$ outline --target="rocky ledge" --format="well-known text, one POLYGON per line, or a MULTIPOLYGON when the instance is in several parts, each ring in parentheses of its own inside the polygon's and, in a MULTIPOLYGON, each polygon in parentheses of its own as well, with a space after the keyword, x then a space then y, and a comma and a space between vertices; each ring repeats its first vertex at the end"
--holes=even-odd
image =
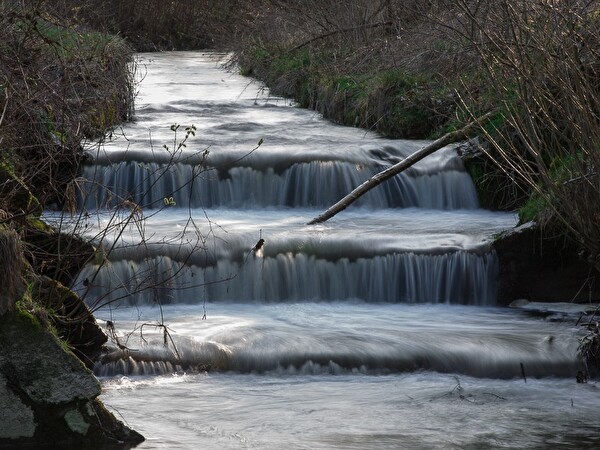
POLYGON ((563 240, 545 238, 539 228, 534 223, 526 223, 502 235, 493 243, 500 262, 500 278, 498 300, 499 305, 509 305, 513 300, 524 299, 531 301, 546 302, 597 303, 600 299, 600 280, 595 271, 591 269, 589 264, 578 256, 576 251, 563 240))
POLYGON ((44 447, 63 448, 103 448, 117 444, 121 448, 131 447, 145 440, 142 436, 121 423, 98 400, 101 390, 99 382, 77 357, 66 348, 65 344, 43 327, 35 317, 25 312, 13 311, 0 316, 0 448, 44 447))

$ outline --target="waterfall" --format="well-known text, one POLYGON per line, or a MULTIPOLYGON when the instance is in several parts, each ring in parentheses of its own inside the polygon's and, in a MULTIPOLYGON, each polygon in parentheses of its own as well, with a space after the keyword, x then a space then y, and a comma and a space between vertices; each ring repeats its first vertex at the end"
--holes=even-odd
POLYGON ((74 288, 91 303, 160 304, 183 303, 200 303, 204 301, 282 301, 360 299, 373 302, 432 303, 456 303, 476 305, 494 305, 496 290, 497 264, 494 252, 479 254, 462 250, 449 253, 437 254, 396 253, 353 260, 343 256, 336 260, 328 260, 302 253, 294 254, 290 252, 270 257, 256 257, 252 255, 242 261, 220 259, 213 265, 204 267, 180 262, 163 255, 136 261, 127 259, 111 261, 100 267, 90 264, 81 272, 74 288))
MULTIPOLYGON (((340 161, 313 161, 305 163, 295 163, 279 173, 272 167, 261 169, 239 166, 226 169, 180 163, 164 164, 153 162, 126 161, 107 165, 85 166, 83 177, 86 181, 80 194, 80 205, 89 210, 115 207, 125 200, 131 201, 145 208, 159 208, 164 205, 165 199, 181 207, 208 208, 225 206, 236 208, 253 208, 269 206, 294 207, 327 207, 381 170, 382 166, 372 166, 340 161)), ((478 207, 477 194, 467 173, 454 169, 422 174, 401 174, 376 190, 371 191, 357 201, 356 206, 367 206, 373 208, 406 207, 418 207, 443 210, 460 209, 474 209, 478 207)))
POLYGON ((135 121, 122 127, 126 139, 112 139, 91 152, 80 183, 80 209, 72 216, 46 211, 44 220, 90 239, 97 251, 71 286, 90 307, 110 338, 92 370, 102 378, 104 400, 119 410, 159 448, 492 448, 500 445, 513 448, 598 448, 597 400, 593 384, 576 384, 575 375, 583 368, 577 353, 582 330, 561 311, 542 320, 523 310, 495 307, 499 266, 491 245, 494 236, 515 225, 515 215, 478 209, 474 186, 452 146, 442 149, 373 191, 325 223, 308 226, 309 221, 372 175, 422 148, 427 142, 384 139, 367 131, 334 125, 284 99, 273 97, 246 78, 218 70, 210 56, 195 52, 162 52, 139 56, 149 68, 140 88, 135 121), (196 125, 196 136, 175 153, 174 124, 196 125))
POLYGON ((450 303, 474 305, 494 305, 498 268, 495 254, 489 250, 490 235, 507 221, 489 218, 479 210, 475 187, 452 146, 443 149, 361 197, 348 211, 356 211, 351 220, 343 219, 323 227, 305 227, 307 221, 381 170, 407 157, 427 142, 384 139, 363 131, 329 124, 311 113, 261 95, 230 98, 220 79, 210 71, 207 84, 197 92, 181 91, 165 78, 144 80, 150 86, 137 111, 137 120, 126 128, 124 134, 92 149, 79 184, 79 206, 83 217, 99 216, 85 225, 83 231, 94 238, 100 254, 81 271, 73 287, 90 305, 227 302, 275 302, 357 300, 394 303, 450 303), (268 245, 256 255, 249 250, 263 235, 268 245), (170 125, 177 122, 196 123, 197 127, 170 125), (166 85, 172 86, 164 99, 159 94, 166 85), (187 136, 173 134, 187 128, 187 136))

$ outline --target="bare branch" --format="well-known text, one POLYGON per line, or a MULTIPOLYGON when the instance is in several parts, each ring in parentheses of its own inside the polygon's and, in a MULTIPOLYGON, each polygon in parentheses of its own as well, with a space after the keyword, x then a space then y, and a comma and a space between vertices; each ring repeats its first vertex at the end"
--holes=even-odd
POLYGON ((496 114, 496 111, 491 111, 486 114, 458 130, 446 134, 425 147, 415 152, 403 160, 384 170, 378 173, 366 181, 320 215, 309 222, 308 225, 318 224, 326 221, 345 209, 363 195, 367 192, 383 182, 409 168, 421 160, 444 147, 450 144, 464 139, 476 129, 483 125, 496 114))

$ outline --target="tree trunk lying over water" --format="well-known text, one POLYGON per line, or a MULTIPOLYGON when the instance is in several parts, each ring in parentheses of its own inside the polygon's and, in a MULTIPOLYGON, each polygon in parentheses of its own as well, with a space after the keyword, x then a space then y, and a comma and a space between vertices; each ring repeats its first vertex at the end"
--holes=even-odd
POLYGON ((475 129, 488 121, 495 113, 492 111, 477 119, 458 130, 448 133, 426 146, 415 152, 406 158, 390 167, 378 173, 363 183, 328 209, 322 214, 310 221, 308 225, 318 224, 326 221, 345 209, 363 195, 383 182, 400 173, 409 168, 426 157, 450 144, 463 140, 475 129))

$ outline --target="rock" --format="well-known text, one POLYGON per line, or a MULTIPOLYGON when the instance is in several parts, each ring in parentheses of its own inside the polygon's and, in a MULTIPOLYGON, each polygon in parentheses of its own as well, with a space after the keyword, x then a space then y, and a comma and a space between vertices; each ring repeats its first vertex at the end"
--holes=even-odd
POLYGON ((470 160, 468 159, 478 158, 483 156, 483 148, 479 137, 475 137, 464 142, 459 144, 454 148, 460 158, 464 160, 470 160))
POLYGON ((36 427, 34 413, 32 409, 20 400, 19 396, 14 393, 9 388, 7 378, 0 373, 0 441, 3 439, 32 438, 35 433, 36 427))
POLYGON ((597 303, 600 299, 600 279, 594 270, 590 270, 590 265, 579 258, 576 251, 562 240, 545 238, 535 224, 527 223, 500 236, 494 243, 494 248, 498 256, 500 265, 498 304, 507 305, 518 299, 540 302, 568 302, 597 303))
POLYGON ((55 447, 85 448, 120 443, 131 446, 143 441, 143 437, 118 421, 103 406, 97 398, 101 391, 99 382, 88 369, 31 315, 18 311, 6 314, 0 318, 0 447, 30 446, 35 447, 51 444, 55 447))
POLYGON ((93 361, 97 358, 108 339, 106 335, 98 325, 94 317, 85 303, 72 291, 59 282, 44 276, 35 276, 32 284, 32 296, 50 312, 48 318, 56 329, 60 338, 67 342, 73 352, 89 368, 93 368, 93 361))

